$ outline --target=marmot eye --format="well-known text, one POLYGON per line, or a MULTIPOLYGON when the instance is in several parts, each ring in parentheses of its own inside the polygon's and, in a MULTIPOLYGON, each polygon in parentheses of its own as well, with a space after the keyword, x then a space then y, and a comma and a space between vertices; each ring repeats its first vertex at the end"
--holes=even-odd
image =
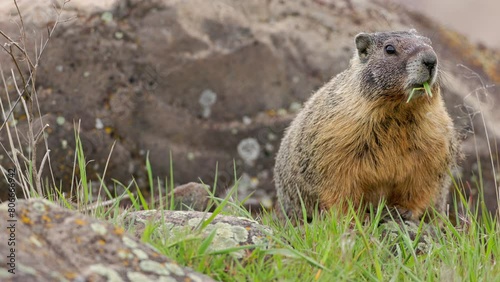
POLYGON ((385 50, 387 54, 391 54, 391 55, 396 53, 396 50, 394 46, 392 45, 386 45, 385 48, 385 50))

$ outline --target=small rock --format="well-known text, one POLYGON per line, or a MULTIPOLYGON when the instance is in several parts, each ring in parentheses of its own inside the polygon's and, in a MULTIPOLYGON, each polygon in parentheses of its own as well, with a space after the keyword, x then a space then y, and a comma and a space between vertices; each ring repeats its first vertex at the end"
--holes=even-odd
MULTIPOLYGON (((210 196, 209 192, 210 186, 194 182, 191 182, 186 184, 178 186, 173 190, 174 204, 176 210, 188 210, 190 209, 198 211, 204 211, 208 208, 210 201, 210 196)), ((172 195, 171 193, 163 200, 163 204, 168 207, 170 203, 170 198, 172 195)))
MULTIPOLYGON (((140 240, 128 236, 123 229, 105 221, 101 221, 58 206, 46 200, 40 199, 16 200, 16 207, 12 214, 17 219, 16 228, 7 232, 0 232, 0 242, 8 242, 9 237, 15 236, 15 274, 9 274, 8 255, 14 252, 7 244, 0 244, 0 253, 5 254, 0 257, 0 280, 5 281, 127 281, 131 277, 148 278, 142 281, 214 281, 210 278, 179 265, 140 240)), ((8 203, 3 203, 0 207, 0 220, 5 223, 9 218, 8 203)))
MULTIPOLYGON (((163 211, 150 210, 146 211, 139 211, 126 214, 122 219, 125 226, 132 226, 137 238, 141 238, 146 224, 159 224, 162 228, 156 228, 152 233, 161 238, 165 238, 165 242, 176 240, 181 236, 201 236, 201 238, 205 238, 215 230, 215 236, 209 247, 209 251, 214 251, 250 245, 256 245, 256 247, 263 249, 267 249, 271 247, 270 238, 272 231, 268 226, 262 225, 253 220, 241 217, 218 215, 213 219, 208 226, 197 234, 196 229, 202 221, 210 217, 211 213, 192 211, 163 211)), ((236 258, 242 258, 250 253, 238 249, 231 254, 236 258)))

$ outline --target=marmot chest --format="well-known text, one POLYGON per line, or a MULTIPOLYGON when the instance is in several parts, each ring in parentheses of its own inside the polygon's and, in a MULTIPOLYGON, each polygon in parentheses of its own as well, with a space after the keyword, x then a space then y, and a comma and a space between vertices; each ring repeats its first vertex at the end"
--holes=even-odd
POLYGON ((389 117, 377 122, 366 120, 352 123, 350 127, 338 127, 343 123, 337 122, 332 125, 325 139, 319 143, 325 146, 325 150, 317 150, 328 153, 318 157, 323 158, 321 162, 329 167, 327 174, 338 173, 356 179, 369 179, 379 182, 402 182, 410 175, 416 176, 422 174, 439 172, 445 167, 449 149, 448 139, 449 129, 446 119, 428 120, 424 119, 416 120, 412 119, 402 120, 389 117))

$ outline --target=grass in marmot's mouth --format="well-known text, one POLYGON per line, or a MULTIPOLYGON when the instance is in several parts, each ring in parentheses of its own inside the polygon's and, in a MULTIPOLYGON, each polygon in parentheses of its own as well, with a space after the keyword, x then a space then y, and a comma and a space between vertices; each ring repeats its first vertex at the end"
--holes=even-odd
POLYGON ((417 87, 413 88, 410 94, 406 103, 407 103, 411 100, 413 96, 415 91, 418 90, 424 90, 426 94, 429 98, 432 98, 432 94, 429 83, 428 82, 424 82, 423 85, 423 87, 417 87))

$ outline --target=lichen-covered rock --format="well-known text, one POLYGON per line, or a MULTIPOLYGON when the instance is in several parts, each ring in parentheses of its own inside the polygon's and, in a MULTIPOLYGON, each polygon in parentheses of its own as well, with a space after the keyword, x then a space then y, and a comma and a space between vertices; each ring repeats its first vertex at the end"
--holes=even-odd
POLYGON ((16 201, 15 211, 9 211, 6 203, 0 205, 0 219, 2 223, 2 230, 9 219, 17 221, 7 223, 16 226, 7 232, 0 232, 0 251, 2 255, 0 259, 0 281, 21 281, 25 282, 34 281, 214 281, 210 278, 195 272, 191 269, 180 266, 151 247, 125 234, 124 229, 57 206, 45 200, 34 199, 16 201), (14 237, 15 245, 7 246, 8 239, 14 237), (7 254, 14 254, 14 258, 9 258, 7 254))
MULTIPOLYGON (((241 217, 218 215, 204 228, 200 230, 199 228, 204 221, 210 218, 213 213, 208 213, 193 211, 146 210, 148 211, 138 211, 125 214, 123 218, 124 225, 132 230, 137 238, 141 237, 147 225, 155 226, 154 233, 157 238, 162 238, 166 243, 176 241, 179 236, 201 236, 203 239, 215 231, 215 235, 208 249, 212 251, 216 251, 243 246, 249 246, 249 250, 254 249, 250 246, 254 246, 257 248, 266 249, 270 247, 270 238, 273 232, 269 227, 262 225, 255 221, 241 217)), ((245 250, 239 250, 232 253, 236 258, 241 258, 245 256, 245 250)))
POLYGON ((417 224, 411 221, 402 221, 392 220, 380 224, 381 240, 385 241, 385 242, 395 254, 400 254, 405 251, 404 248, 410 247, 406 242, 411 242, 411 247, 413 247, 416 254, 426 254, 433 248, 439 247, 439 244, 436 238, 437 231, 434 226, 425 224, 421 227, 417 224), (408 237, 404 239, 403 237, 408 237))

